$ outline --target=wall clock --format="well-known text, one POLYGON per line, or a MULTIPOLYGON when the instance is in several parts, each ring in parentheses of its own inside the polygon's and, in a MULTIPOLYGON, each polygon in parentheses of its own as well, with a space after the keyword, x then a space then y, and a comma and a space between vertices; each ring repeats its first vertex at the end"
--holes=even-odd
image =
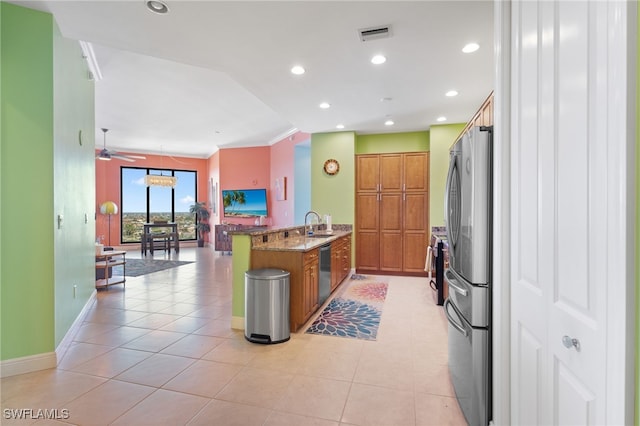
POLYGON ((329 159, 325 161, 324 166, 324 172, 330 175, 334 175, 338 173, 339 171, 339 164, 337 160, 333 159, 329 159))

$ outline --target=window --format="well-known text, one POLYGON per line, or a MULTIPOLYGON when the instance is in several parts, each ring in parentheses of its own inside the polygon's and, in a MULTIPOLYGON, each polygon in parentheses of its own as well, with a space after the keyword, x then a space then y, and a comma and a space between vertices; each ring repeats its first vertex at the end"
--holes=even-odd
POLYGON ((122 214, 121 235, 121 242, 126 243, 140 242, 144 223, 164 220, 178 223, 179 240, 195 240, 196 236, 195 223, 195 215, 189 213, 189 208, 196 200, 196 191, 197 171, 166 170, 128 167, 121 167, 121 210, 122 214), (175 188, 167 187, 147 187, 143 181, 146 174, 161 174, 174 176, 178 178, 175 188))

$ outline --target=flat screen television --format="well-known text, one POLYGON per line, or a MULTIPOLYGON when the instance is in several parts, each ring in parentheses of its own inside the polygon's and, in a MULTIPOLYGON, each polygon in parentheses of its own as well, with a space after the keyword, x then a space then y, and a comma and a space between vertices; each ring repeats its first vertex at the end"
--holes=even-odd
POLYGON ((224 217, 246 218, 251 217, 267 216, 267 196, 266 189, 242 189, 240 190, 222 190, 222 194, 224 217))

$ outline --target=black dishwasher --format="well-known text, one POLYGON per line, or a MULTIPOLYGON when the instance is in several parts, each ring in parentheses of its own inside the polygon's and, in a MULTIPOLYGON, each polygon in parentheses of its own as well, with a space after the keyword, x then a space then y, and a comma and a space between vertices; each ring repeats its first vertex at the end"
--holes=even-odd
POLYGON ((318 304, 322 305, 330 295, 331 287, 331 244, 327 244, 319 247, 319 271, 318 304))

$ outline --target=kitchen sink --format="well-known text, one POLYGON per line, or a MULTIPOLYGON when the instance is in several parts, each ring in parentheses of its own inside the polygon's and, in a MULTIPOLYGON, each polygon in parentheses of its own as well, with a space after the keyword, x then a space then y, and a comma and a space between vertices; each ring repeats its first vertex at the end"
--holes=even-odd
POLYGON ((316 233, 309 235, 308 234, 304 237, 309 238, 328 238, 333 236, 333 234, 319 234, 316 233))

